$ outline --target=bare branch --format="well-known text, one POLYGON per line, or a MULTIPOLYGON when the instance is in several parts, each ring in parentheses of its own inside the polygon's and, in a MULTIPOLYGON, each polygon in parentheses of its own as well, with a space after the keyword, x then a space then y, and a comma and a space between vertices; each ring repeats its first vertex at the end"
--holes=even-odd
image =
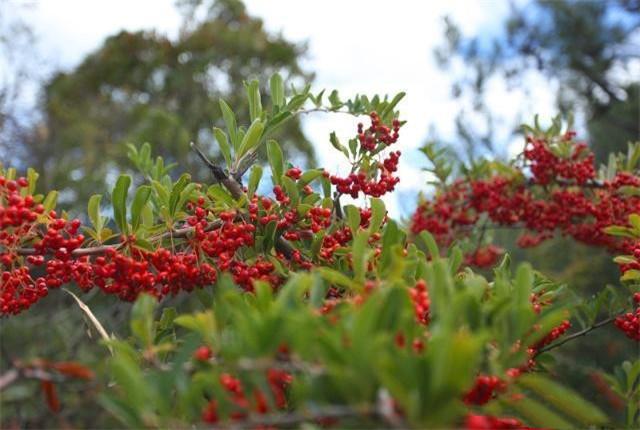
POLYGON ((606 325, 614 321, 619 315, 615 315, 603 320, 598 322, 587 328, 573 334, 565 337, 560 341, 551 344, 538 350, 537 355, 548 351, 556 348, 564 344, 577 338, 585 335, 593 330, 606 325))

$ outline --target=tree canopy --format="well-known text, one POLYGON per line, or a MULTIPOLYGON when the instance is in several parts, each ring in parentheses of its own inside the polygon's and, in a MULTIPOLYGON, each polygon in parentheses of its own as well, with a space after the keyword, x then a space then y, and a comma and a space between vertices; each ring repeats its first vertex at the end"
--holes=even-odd
MULTIPOLYGON (((170 162, 177 162, 199 179, 207 172, 192 158, 188 157, 189 141, 194 140, 212 152, 214 139, 212 127, 222 125, 222 116, 218 102, 221 97, 236 106, 246 106, 243 86, 245 81, 256 78, 265 83, 271 74, 278 72, 291 82, 301 86, 312 78, 298 63, 306 48, 264 31, 262 20, 248 15, 242 3, 235 0, 219 0, 212 4, 211 13, 199 21, 185 13, 185 22, 178 36, 173 38, 151 31, 128 32, 123 31, 108 38, 101 47, 89 55, 73 71, 56 73, 44 87, 43 136, 27 142, 30 162, 42 171, 44 183, 67 192, 67 201, 84 199, 93 192, 105 189, 105 177, 125 168, 124 145, 151 142, 155 152, 170 162)), ((299 121, 295 119, 281 127, 278 136, 287 154, 312 164, 314 160, 313 150, 301 130, 299 121)), ((213 152, 213 158, 221 159, 220 152, 213 152)))

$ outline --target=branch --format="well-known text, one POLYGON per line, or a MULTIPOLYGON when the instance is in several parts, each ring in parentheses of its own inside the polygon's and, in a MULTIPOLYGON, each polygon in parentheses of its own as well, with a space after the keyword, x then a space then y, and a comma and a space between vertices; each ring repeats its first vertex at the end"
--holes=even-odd
POLYGON ((568 336, 564 338, 560 341, 553 343, 542 348, 537 351, 536 356, 542 353, 556 348, 568 342, 577 338, 585 335, 593 330, 606 325, 614 321, 619 315, 615 315, 606 319, 593 324, 593 325, 573 334, 568 336))
POLYGON ((215 179, 226 187, 234 199, 239 199, 244 193, 243 189, 240 183, 234 178, 217 165, 213 164, 194 142, 190 142, 190 146, 207 166, 211 171, 215 179))
MULTIPOLYGON (((124 243, 117 243, 119 244, 102 245, 93 247, 79 248, 76 249, 71 252, 71 256, 78 257, 92 255, 98 255, 106 252, 110 249, 118 249, 124 246, 124 243)), ((171 230, 149 238, 150 241, 160 240, 172 237, 173 238, 186 238, 196 228, 189 226, 174 230, 171 230)), ((16 248, 16 254, 22 256, 35 255, 39 255, 36 249, 32 248, 16 248)), ((222 221, 216 220, 217 221, 210 222, 205 229, 206 232, 218 228, 222 225, 222 221)))
POLYGON ((340 110, 334 110, 327 108, 312 108, 310 109, 306 109, 295 112, 295 114, 303 114, 307 115, 308 114, 320 112, 321 113, 332 113, 343 114, 355 117, 368 115, 365 113, 353 113, 348 111, 340 110))

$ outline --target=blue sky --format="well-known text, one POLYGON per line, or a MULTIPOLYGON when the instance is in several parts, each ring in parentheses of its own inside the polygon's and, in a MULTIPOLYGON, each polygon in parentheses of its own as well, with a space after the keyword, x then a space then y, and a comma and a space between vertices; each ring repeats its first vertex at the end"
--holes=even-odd
MULTIPOLYGON (((309 53, 304 62, 308 69, 316 72, 315 88, 338 89, 342 95, 408 92, 400 107, 403 118, 408 121, 397 146, 404 154, 401 159, 399 191, 385 200, 393 216, 406 215, 413 207, 417 190, 425 188, 426 176, 420 169, 424 157, 415 149, 423 144, 430 128, 447 141, 454 138, 454 118, 461 106, 470 107, 470 100, 453 100, 450 95, 451 77, 437 68, 432 52, 442 42, 443 16, 450 15, 466 34, 499 33, 501 22, 508 12, 508 1, 423 1, 409 0, 381 1, 335 0, 313 1, 291 0, 246 0, 250 14, 262 17, 268 30, 283 33, 289 40, 308 43, 309 53)), ((122 30, 154 29, 171 36, 177 33, 180 17, 171 0, 116 0, 108 1, 57 0, 36 2, 24 13, 39 38, 38 47, 45 60, 57 68, 68 69, 79 63, 85 55, 98 47, 106 36, 122 30)), ((500 118, 501 138, 508 147, 520 147, 518 140, 509 136, 509 128, 514 122, 517 111, 524 111, 526 116, 539 113, 544 117, 553 116, 553 83, 533 73, 525 80, 533 97, 527 97, 521 90, 509 90, 499 78, 491 82, 488 100, 489 108, 500 118)), ((356 120, 344 116, 319 114, 303 118, 305 131, 316 147, 321 164, 334 171, 345 171, 347 167, 340 156, 330 149, 328 134, 334 130, 345 140, 353 134, 356 120)), ((457 63, 453 69, 459 73, 464 71, 465 64, 457 63)))

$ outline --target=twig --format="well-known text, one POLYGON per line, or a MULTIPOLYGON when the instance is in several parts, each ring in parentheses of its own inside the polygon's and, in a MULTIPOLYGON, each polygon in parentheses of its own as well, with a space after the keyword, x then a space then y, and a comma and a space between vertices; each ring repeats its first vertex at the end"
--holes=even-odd
MULTIPOLYGON (((71 256, 78 257, 92 255, 98 255, 106 252, 110 249, 118 249, 125 245, 122 243, 117 243, 119 244, 102 245, 93 247, 79 248, 76 249, 71 252, 71 256)), ((171 237, 174 238, 184 238, 194 231, 195 227, 188 226, 179 229, 167 231, 167 232, 149 238, 150 241, 160 240, 171 237)), ((39 255, 35 248, 18 248, 15 253, 22 256, 39 255)), ((205 229, 206 232, 217 228, 223 224, 218 220, 209 223, 205 229)))
MULTIPOLYGON (((108 341, 112 339, 108 334, 100 322, 95 316, 89 307, 83 302, 73 293, 65 288, 63 288, 63 292, 64 291, 73 297, 80 308, 87 316, 90 320, 96 329, 104 340, 108 341)), ((111 345, 107 345, 107 346, 112 356, 114 353, 111 345)))
POLYGON ((353 113, 348 111, 340 110, 333 110, 326 108, 313 108, 309 109, 301 110, 294 113, 299 114, 303 114, 305 115, 313 113, 332 113, 343 114, 355 117, 368 115, 365 113, 353 113))
POLYGON ((242 186, 234 177, 230 175, 221 168, 210 161, 194 142, 190 142, 190 146, 207 166, 211 171, 215 179, 226 187, 234 199, 238 200, 244 193, 242 186))
POLYGON ((593 330, 606 325, 614 321, 619 315, 615 315, 606 319, 593 324, 593 325, 571 335, 565 337, 561 340, 557 342, 553 343, 542 348, 537 351, 536 355, 543 353, 556 348, 572 340, 585 335, 593 330))

